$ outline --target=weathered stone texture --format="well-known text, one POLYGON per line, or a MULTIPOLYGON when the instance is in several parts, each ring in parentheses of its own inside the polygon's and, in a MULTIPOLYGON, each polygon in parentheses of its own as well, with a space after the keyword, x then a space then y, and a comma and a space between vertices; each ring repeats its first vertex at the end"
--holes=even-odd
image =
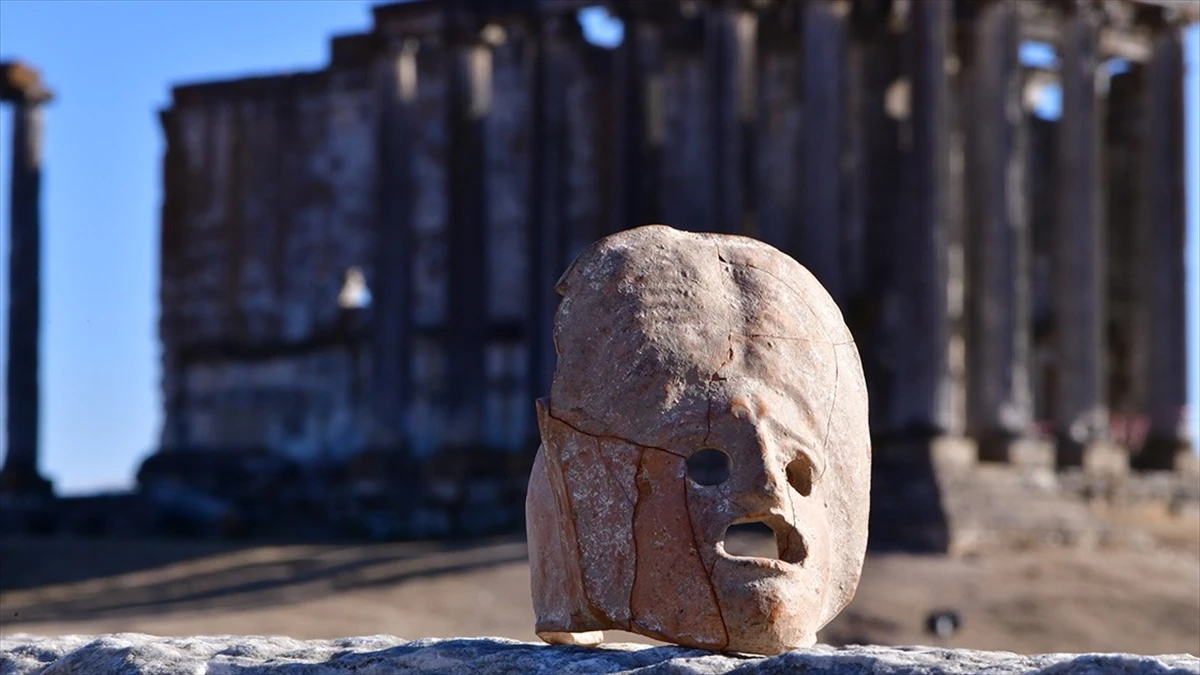
POLYGON ((315 91, 301 88, 272 97, 215 97, 191 103, 184 93, 173 110, 188 172, 186 209, 169 228, 182 230, 186 247, 164 252, 187 273, 165 279, 164 286, 182 285, 163 318, 164 337, 181 348, 217 341, 269 342, 300 342, 334 321, 339 307, 336 300, 346 268, 367 265, 373 214, 374 152, 374 110, 370 91, 364 83, 346 82, 332 76, 307 75, 329 81, 315 91))
POLYGON ((277 80, 272 86, 207 90, 205 85, 177 89, 166 129, 177 172, 170 174, 170 209, 164 208, 160 331, 167 363, 166 383, 171 385, 164 436, 172 432, 167 446, 269 447, 286 435, 284 418, 312 415, 314 420, 339 415, 350 392, 344 381, 355 376, 349 334, 338 298, 347 271, 356 266, 371 275, 373 256, 376 111, 370 82, 359 72, 330 71, 277 80), (319 364, 321 352, 342 341, 339 365, 309 367, 303 363, 309 353, 319 364), (260 353, 302 354, 297 363, 255 363, 260 353), (230 393, 244 404, 235 414, 230 393), (317 398, 296 394, 302 391, 325 392, 317 398), (251 410, 271 413, 252 420, 251 410))
POLYGON ((485 188, 487 209, 486 284, 487 314, 491 327, 485 354, 485 366, 482 440, 489 447, 517 452, 527 441, 532 419, 528 403, 533 397, 526 378, 528 355, 522 340, 529 319, 530 267, 529 222, 534 205, 531 199, 531 162, 512 159, 532 157, 532 129, 530 111, 532 100, 533 71, 530 62, 533 46, 532 37, 520 26, 512 26, 505 36, 505 42, 494 49, 492 90, 489 115, 485 124, 485 188))
POLYGON ((412 221, 413 250, 407 261, 413 274, 412 309, 414 325, 419 329, 436 327, 446 321, 448 296, 447 204, 448 190, 447 158, 448 152, 445 67, 443 61, 447 55, 436 45, 423 45, 417 55, 417 86, 412 133, 414 155, 412 221))
POLYGON ((1117 671, 1133 675, 1183 675, 1200 673, 1200 659, 1190 655, 1072 654, 1021 655, 1005 652, 945 649, 928 647, 820 646, 767 658, 711 653, 693 649, 622 644, 593 648, 546 646, 496 638, 422 639, 409 641, 385 635, 324 640, 299 640, 283 637, 229 636, 168 638, 136 634, 120 634, 105 636, 70 636, 49 638, 13 634, 0 642, 0 672, 4 675, 32 675, 36 673, 109 673, 121 675, 197 672, 251 675, 290 672, 318 675, 405 673, 477 673, 481 672, 546 673, 667 673, 688 674, 863 673, 920 675, 994 673, 1074 675, 1117 671))
POLYGON ((350 353, 339 347, 297 355, 282 356, 251 362, 207 362, 194 364, 186 372, 184 388, 190 404, 182 414, 189 431, 190 442, 201 447, 239 449, 270 448, 290 458, 301 461, 323 458, 348 458, 363 447, 366 440, 361 412, 354 399, 356 387, 364 375, 356 366, 350 353))
POLYGON ((493 51, 493 75, 490 113, 485 124, 485 182, 488 209, 487 254, 488 280, 486 286, 488 314, 492 321, 521 322, 526 308, 528 273, 527 223, 529 212, 529 163, 513 159, 529 157, 531 148, 529 113, 531 74, 528 64, 529 37, 520 33, 507 35, 507 41, 493 51))

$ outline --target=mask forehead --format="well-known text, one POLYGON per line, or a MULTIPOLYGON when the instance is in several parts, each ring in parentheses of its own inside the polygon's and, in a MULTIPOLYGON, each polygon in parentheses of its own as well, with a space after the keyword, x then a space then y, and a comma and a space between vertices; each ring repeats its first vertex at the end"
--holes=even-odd
POLYGON ((621 436, 649 445, 667 445, 674 430, 705 424, 715 383, 736 373, 769 381, 785 395, 807 402, 809 389, 833 372, 831 362, 820 359, 820 346, 849 340, 836 308, 823 290, 802 267, 766 245, 745 238, 684 233, 660 226, 639 228, 602 241, 581 255, 558 285, 563 297, 556 320, 555 337, 559 360, 550 398, 557 414, 569 417, 586 431, 621 436))

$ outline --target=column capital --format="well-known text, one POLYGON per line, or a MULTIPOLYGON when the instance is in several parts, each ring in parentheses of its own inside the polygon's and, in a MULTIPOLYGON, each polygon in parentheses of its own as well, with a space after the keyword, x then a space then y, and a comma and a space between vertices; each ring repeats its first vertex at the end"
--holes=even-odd
POLYGON ((19 61, 0 62, 0 101, 9 102, 17 104, 40 104, 49 102, 54 98, 54 94, 47 86, 42 79, 39 71, 26 63, 19 61))
POLYGON ((1188 24, 1200 21, 1200 4, 1183 0, 1132 0, 1133 9, 1135 20, 1141 23, 1154 23, 1171 25, 1178 28, 1188 24))

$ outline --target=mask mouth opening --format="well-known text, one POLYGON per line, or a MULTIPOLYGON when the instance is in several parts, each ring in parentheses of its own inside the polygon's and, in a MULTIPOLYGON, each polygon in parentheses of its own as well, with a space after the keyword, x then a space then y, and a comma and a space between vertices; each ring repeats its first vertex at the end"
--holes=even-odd
POLYGON ((748 519, 735 522, 726 529, 720 545, 723 551, 731 557, 775 560, 795 565, 802 565, 807 557, 807 547, 802 536, 794 526, 781 516, 773 515, 762 518, 748 519))

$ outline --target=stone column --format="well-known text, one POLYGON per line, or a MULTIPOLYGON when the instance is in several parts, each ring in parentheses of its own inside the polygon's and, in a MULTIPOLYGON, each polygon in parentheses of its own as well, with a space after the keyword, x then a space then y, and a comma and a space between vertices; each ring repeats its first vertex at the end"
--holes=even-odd
POLYGON ((969 268, 968 340, 968 428, 978 445, 981 459, 1053 466, 1052 447, 1031 442, 1032 410, 1031 378, 1030 235, 1025 173, 1026 135, 1022 106, 1023 76, 1019 58, 1018 5, 1010 0, 999 0, 980 7, 975 26, 966 90, 966 215, 969 268))
POLYGON ((1188 364, 1186 342, 1185 183, 1184 64, 1179 27, 1164 25, 1156 27, 1150 60, 1146 65, 1143 109, 1142 204, 1139 228, 1144 274, 1141 322, 1147 339, 1143 374, 1149 428, 1146 442, 1135 462, 1142 468, 1171 468, 1180 454, 1191 452, 1192 440, 1188 436, 1184 412, 1187 400, 1186 373, 1196 364, 1188 364))
POLYGON ((757 102, 756 57, 757 15, 752 11, 744 10, 730 0, 720 0, 708 11, 705 50, 709 71, 710 119, 713 125, 712 160, 716 231, 737 234, 753 232, 754 140, 757 102))
POLYGON ((480 40, 479 29, 468 6, 455 11, 452 2, 447 10, 450 19, 447 33, 449 146, 448 197, 449 349, 446 369, 449 415, 448 443, 456 445, 472 444, 480 439, 486 383, 485 357, 488 333, 488 313, 485 283, 487 268, 486 245, 487 192, 485 182, 484 123, 491 104, 492 50, 480 40))
POLYGON ((841 306, 845 308, 842 200, 844 188, 842 168, 844 119, 845 115, 844 90, 847 49, 847 19, 851 4, 843 0, 817 0, 803 4, 801 47, 802 51, 802 105, 803 155, 801 169, 801 230, 800 261, 808 267, 841 306))
POLYGON ((663 8, 640 0, 627 0, 617 6, 624 24, 624 39, 616 54, 614 74, 615 127, 614 170, 617 176, 613 182, 615 207, 609 233, 658 221, 662 216, 661 193, 661 166, 662 144, 661 133, 655 138, 655 125, 649 122, 661 111, 654 108, 661 58, 661 29, 654 20, 654 13, 663 8))
POLYGON ((899 55, 900 39, 890 28, 892 14, 879 11, 878 15, 861 19, 851 46, 855 84, 849 99, 853 124, 858 130, 855 164, 855 201, 859 202, 863 242, 861 294, 851 302, 845 313, 860 349, 871 399, 871 425, 874 432, 886 434, 892 431, 891 402, 903 394, 903 384, 896 381, 895 369, 906 356, 897 339, 905 321, 898 311, 896 280, 900 262, 895 253, 901 215, 896 207, 900 200, 903 166, 899 141, 900 111, 888 110, 888 93, 903 76, 899 55))
POLYGON ((380 79, 379 156, 379 218, 374 280, 370 284, 372 291, 372 398, 378 438, 371 440, 376 444, 391 445, 406 437, 405 415, 412 387, 411 360, 412 310, 410 269, 413 187, 413 152, 411 140, 414 132, 409 113, 417 92, 417 58, 419 43, 412 39, 401 42, 389 51, 381 65, 380 79))
POLYGON ((176 113, 170 109, 160 112, 160 122, 164 137, 165 151, 162 164, 163 169, 160 241, 159 316, 158 333, 162 349, 160 361, 162 370, 161 385, 164 415, 158 451, 165 452, 186 448, 190 441, 187 422, 187 363, 181 352, 181 338, 187 331, 181 308, 185 305, 182 279, 185 275, 186 240, 183 229, 187 212, 188 159, 176 113))
POLYGON ((1141 319, 1145 297, 1143 259, 1140 243, 1141 197, 1142 113, 1145 67, 1139 63, 1130 63, 1127 70, 1110 77, 1106 102, 1104 130, 1105 176, 1104 204, 1105 224, 1105 282, 1108 402, 1113 440, 1129 448, 1140 447, 1140 436, 1144 436, 1142 416, 1145 398, 1143 383, 1144 359, 1147 355, 1145 327, 1141 319))
POLYGON ((1028 147, 1026 167, 1030 205, 1029 212, 1031 231, 1032 284, 1031 303, 1033 323, 1032 340, 1033 403, 1035 424, 1040 425, 1053 419, 1054 400, 1057 378, 1057 369, 1054 358, 1053 313, 1054 303, 1053 270, 1056 194, 1054 163, 1056 155, 1058 122, 1038 117, 1027 111, 1026 116, 1028 147))
POLYGON ((1055 420, 1059 465, 1081 465, 1089 451, 1101 447, 1107 437, 1108 415, 1106 404, 1104 369, 1103 237, 1100 194, 1100 115, 1095 84, 1097 68, 1098 19, 1090 5, 1068 5, 1062 37, 1062 117, 1059 126, 1057 215, 1054 262, 1056 355, 1058 366, 1058 386, 1055 404, 1055 420))
POLYGON ((538 40, 533 52, 531 107, 532 161, 530 187, 532 204, 529 243, 529 290, 530 294, 529 329, 529 389, 535 398, 547 395, 556 362, 552 331, 558 296, 554 287, 564 268, 560 256, 564 227, 564 182, 566 171, 566 102, 564 62, 567 56, 565 43, 561 36, 563 19, 556 15, 540 17, 538 40))
POLYGON ((52 491, 50 482, 41 476, 38 469, 40 392, 39 387, 40 277, 40 202, 43 120, 43 105, 53 98, 35 70, 21 63, 0 64, 0 100, 10 103, 13 111, 13 123, 10 207, 8 338, 6 397, 6 453, 4 466, 0 474, 0 494, 17 497, 49 496, 52 491))
POLYGON ((919 2, 910 4, 909 25, 903 48, 906 76, 911 84, 910 112, 901 130, 902 140, 900 220, 895 244, 897 309, 901 319, 896 370, 897 391, 892 402, 892 427, 905 436, 927 440, 944 436, 960 437, 964 430, 961 384, 951 374, 951 330, 949 312, 949 222, 947 214, 950 185, 948 112, 949 92, 946 68, 951 3, 919 2))

